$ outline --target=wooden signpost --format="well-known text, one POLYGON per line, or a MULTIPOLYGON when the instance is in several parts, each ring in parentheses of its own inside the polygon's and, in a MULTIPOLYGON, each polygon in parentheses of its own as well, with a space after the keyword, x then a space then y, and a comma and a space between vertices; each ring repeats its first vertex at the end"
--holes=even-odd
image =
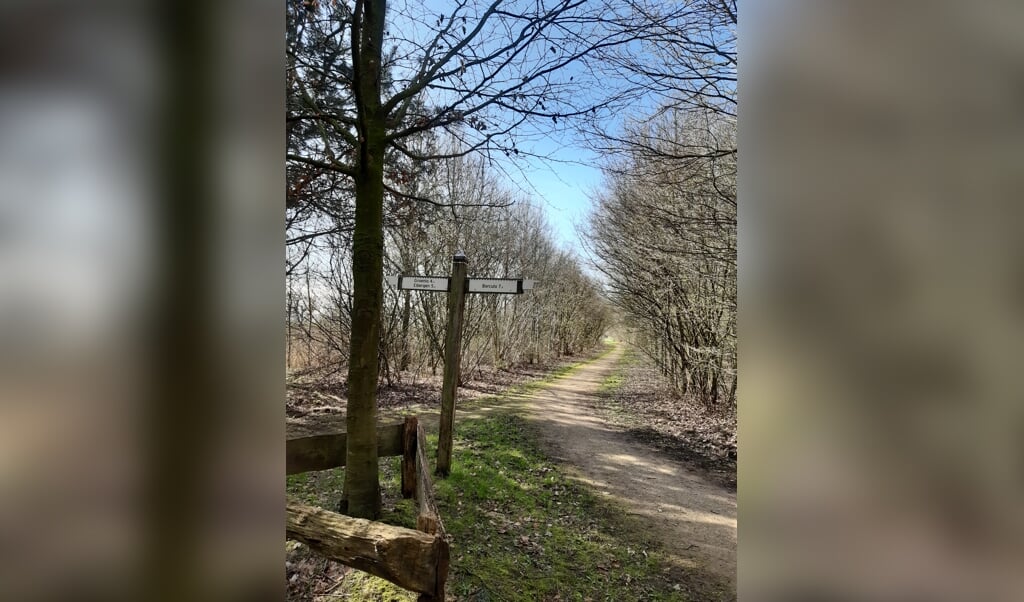
POLYGON ((534 287, 535 281, 526 279, 488 278, 467 278, 467 257, 460 251, 453 256, 452 277, 390 276, 388 282, 399 290, 410 290, 448 292, 448 323, 445 340, 444 363, 436 470, 439 476, 446 476, 450 473, 453 439, 454 410, 460 363, 462 323, 466 293, 505 294, 520 294, 534 287))

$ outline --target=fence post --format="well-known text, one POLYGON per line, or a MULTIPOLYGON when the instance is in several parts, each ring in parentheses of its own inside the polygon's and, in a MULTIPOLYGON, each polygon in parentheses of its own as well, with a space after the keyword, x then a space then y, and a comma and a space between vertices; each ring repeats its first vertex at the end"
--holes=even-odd
POLYGON ((401 466, 401 487, 403 498, 407 499, 414 497, 416 488, 416 466, 417 444, 417 431, 418 419, 414 416, 406 417, 403 429, 403 439, 402 443, 403 455, 401 466))
POLYGON ((437 476, 445 477, 450 473, 456 390, 459 378, 462 324, 465 296, 467 269, 467 257, 460 251, 454 255, 448 306, 448 321, 445 346, 444 367, 436 469, 437 476))

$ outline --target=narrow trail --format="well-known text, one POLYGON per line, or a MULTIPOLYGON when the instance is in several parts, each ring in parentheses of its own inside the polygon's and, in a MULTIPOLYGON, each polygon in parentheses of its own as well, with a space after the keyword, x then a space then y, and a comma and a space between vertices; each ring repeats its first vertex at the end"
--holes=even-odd
POLYGON ((587 406, 597 404, 596 395, 602 383, 613 370, 624 350, 621 345, 609 354, 528 395, 523 404, 527 417, 538 426, 542 440, 555 459, 563 463, 574 476, 619 503, 649 526, 652 538, 661 542, 669 562, 706 581, 719 583, 728 593, 727 598, 735 598, 737 529, 737 507, 735 494, 716 485, 655 449, 632 441, 623 430, 609 423, 587 406))

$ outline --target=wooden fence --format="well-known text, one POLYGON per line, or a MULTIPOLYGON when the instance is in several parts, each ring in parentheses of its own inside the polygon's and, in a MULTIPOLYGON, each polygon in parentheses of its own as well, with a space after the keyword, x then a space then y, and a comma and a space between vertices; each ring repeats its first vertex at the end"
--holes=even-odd
MULTIPOLYGON (((402 456, 402 495, 406 498, 415 497, 418 503, 417 528, 413 530, 384 523, 350 517, 289 499, 287 505, 287 538, 302 542, 321 555, 382 578, 420 594, 419 601, 444 600, 444 588, 449 568, 449 546, 433 493, 431 474, 426 458, 424 431, 416 417, 407 417, 405 422, 378 426, 378 456, 402 456)), ((337 433, 287 440, 286 470, 288 475, 345 466, 346 433, 337 433)))

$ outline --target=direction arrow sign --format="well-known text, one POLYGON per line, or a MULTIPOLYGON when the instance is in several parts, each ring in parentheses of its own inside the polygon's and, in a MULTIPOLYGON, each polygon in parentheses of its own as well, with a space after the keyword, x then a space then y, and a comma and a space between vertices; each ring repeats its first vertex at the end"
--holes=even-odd
POLYGON ((446 277, 427 277, 405 276, 391 277, 391 284, 400 290, 444 291, 449 291, 450 278, 446 277))
POLYGON ((496 279, 470 278, 468 281, 468 292, 473 293, 487 293, 518 294, 523 292, 522 281, 518 279, 496 279))
POLYGON ((436 474, 444 476, 449 475, 453 442, 453 430, 456 392, 458 381, 459 354, 465 293, 521 294, 526 290, 533 289, 536 281, 529 279, 495 278, 467 278, 467 258, 460 250, 452 257, 452 277, 414 276, 391 275, 385 278, 390 285, 400 290, 443 291, 449 293, 448 322, 445 338, 444 369, 442 386, 437 453, 436 474))

